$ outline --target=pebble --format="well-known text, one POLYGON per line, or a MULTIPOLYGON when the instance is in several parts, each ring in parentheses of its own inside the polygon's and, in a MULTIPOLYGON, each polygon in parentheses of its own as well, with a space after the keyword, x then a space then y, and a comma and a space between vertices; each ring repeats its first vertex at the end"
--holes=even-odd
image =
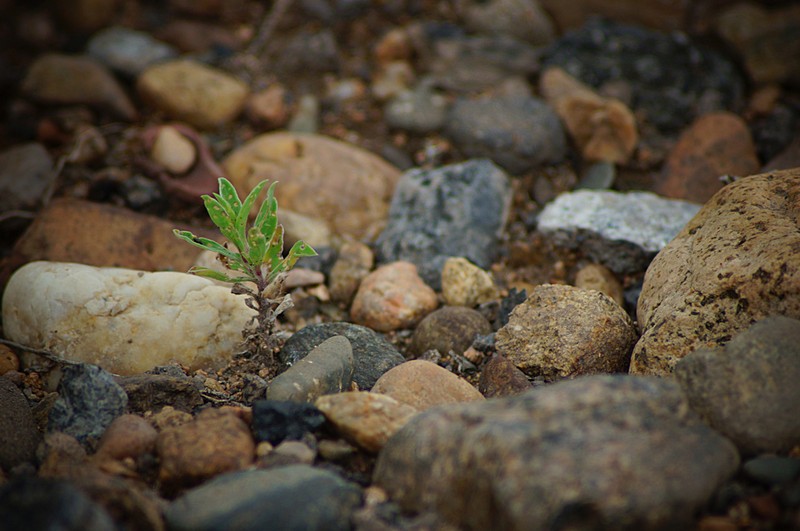
POLYGON ((477 99, 459 99, 453 104, 447 118, 444 131, 448 138, 468 157, 476 158, 487 157, 512 174, 517 175, 544 165, 561 162, 566 154, 566 136, 557 115, 544 101, 537 98, 524 96, 504 98, 485 97, 477 99))
POLYGON ((154 38, 146 33, 119 26, 113 26, 104 29, 94 35, 87 45, 87 54, 109 68, 132 78, 136 77, 148 67, 156 63, 176 58, 178 54, 173 47, 154 38))
POLYGON ((601 161, 592 164, 585 168, 579 181, 576 187, 578 189, 584 189, 597 190, 610 189, 615 181, 617 172, 614 163, 601 161))
POLYGON ((98 268, 75 263, 32 262, 17 270, 8 282, 2 303, 4 330, 8 338, 35 348, 45 348, 67 359, 96 364, 116 374, 136 374, 175 360, 194 369, 216 365, 233 356, 241 342, 241 331, 255 312, 245 306, 243 299, 209 280, 185 273, 140 271, 118 268, 98 268))
POLYGON ((697 511, 704 507, 717 488, 737 470, 738 458, 735 446, 706 426, 691 412, 675 381, 607 374, 561 382, 514 397, 437 408, 418 415, 388 441, 377 460, 373 481, 406 511, 421 512, 434 511, 455 528, 547 529, 557 523, 584 528, 602 522, 603 528, 672 529, 689 528, 697 511))
POLYGON ((337 335, 325 340, 284 372, 274 378, 267 389, 266 397, 270 400, 289 400, 301 402, 313 402, 316 398, 325 394, 341 392, 349 389, 352 381, 354 366, 354 359, 351 345, 347 337, 337 335))
POLYGON ((709 111, 735 108, 743 102, 744 82, 735 65, 718 53, 693 43, 685 34, 676 32, 667 35, 636 26, 630 26, 599 18, 590 20, 578 30, 567 33, 548 48, 542 61, 543 68, 559 66, 572 76, 602 92, 611 84, 624 79, 631 95, 632 110, 643 122, 653 125, 662 133, 673 134, 695 118, 709 111))
POLYGON ((151 453, 155 450, 158 433, 148 421, 137 415, 125 414, 118 417, 108 426, 100 439, 95 456, 120 460, 127 458, 136 459, 146 453, 151 453))
POLYGON ((10 372, 17 372, 20 368, 20 360, 16 353, 9 347, 5 345, 0 345, 0 377, 10 372))
MULTIPOLYGON (((14 262, 18 265, 37 260, 44 260, 56 262, 73 262, 97 266, 122 267, 144 270, 186 271, 193 265, 200 252, 197 248, 189 245, 177 245, 173 233, 174 223, 157 217, 132 212, 128 209, 87 201, 57 197, 38 213, 32 224, 16 243, 14 249, 14 262)), ((214 233, 199 227, 184 227, 198 235, 214 237, 214 233)))
POLYGON ((437 350, 441 355, 446 355, 451 351, 458 355, 462 355, 472 344, 476 335, 485 335, 492 332, 492 326, 481 313, 476 310, 460 306, 445 306, 430 313, 417 325, 411 338, 411 342, 408 348, 408 353, 416 357, 429 350, 437 350))
POLYGON ((160 465, 158 476, 164 490, 173 492, 181 488, 194 486, 226 472, 241 470, 248 467, 253 463, 255 454, 255 444, 248 426, 232 408, 205 409, 191 421, 178 426, 165 428, 159 433, 156 445, 160 465))
POLYGON ((400 174, 398 170, 374 154, 352 145, 319 135, 305 135, 280 132, 257 136, 236 150, 225 159, 222 167, 238 190, 249 190, 266 177, 281 184, 275 189, 281 212, 287 209, 325 222, 334 233, 359 240, 375 234, 385 222, 392 194, 400 174))
POLYGON ((597 290, 616 302, 620 307, 625 308, 623 289, 621 284, 614 274, 607 268, 598 264, 587 264, 577 272, 575 280, 575 286, 582 289, 597 290))
POLYGON ((385 119, 390 127, 418 134, 424 134, 436 131, 443 127, 446 120, 447 112, 449 107, 448 102, 444 96, 435 92, 429 84, 421 82, 414 89, 401 91, 388 102, 384 110, 385 119))
POLYGON ((193 126, 202 129, 212 129, 223 125, 235 119, 242 110, 250 90, 245 83, 227 73, 191 60, 182 59, 157 64, 148 68, 139 75, 137 82, 137 89, 142 100, 177 120, 184 121, 193 126))
POLYGON ((334 237, 328 224, 318 218, 302 214, 289 210, 282 209, 279 214, 281 223, 284 227, 284 238, 287 245, 292 244, 301 239, 317 251, 321 248, 331 246, 334 237))
POLYGON ((282 442, 273 449, 265 454, 259 456, 258 463, 258 468, 267 468, 299 464, 312 465, 316 457, 316 452, 306 444, 300 441, 290 440, 282 442))
POLYGON ((376 253, 380 263, 402 260, 413 262, 426 283, 437 290, 441 288, 441 271, 447 259, 454 256, 466 258, 481 268, 488 268, 497 256, 500 236, 504 230, 510 210, 512 192, 509 176, 489 160, 479 159, 432 169, 414 169, 403 174, 395 190, 385 228, 376 241, 376 253))
POLYGON ((463 257, 450 257, 445 261, 441 275, 441 291, 446 304, 453 306, 460 306, 473 307, 499 298, 499 292, 490 273, 473 264, 467 259, 463 257))
POLYGON ((287 340, 278 355, 279 360, 286 365, 293 365, 306 356, 315 348, 331 337, 339 335, 346 337, 351 343, 354 361, 353 380, 361 391, 370 390, 380 376, 393 367, 405 361, 404 357, 398 351, 395 347, 380 334, 369 328, 346 322, 331 322, 308 325, 298 331, 287 340))
POLYGON ((665 199, 648 192, 621 192, 597 190, 579 190, 563 194, 544 207, 538 218, 538 230, 553 240, 556 244, 571 248, 578 247, 585 256, 619 274, 640 272, 646 268, 651 259, 669 243, 699 210, 701 206, 684 201, 665 199))
POLYGON ((396 27, 386 32, 376 43, 373 49, 373 55, 376 61, 380 64, 386 64, 393 61, 400 60, 408 60, 412 58, 413 48, 408 32, 404 28, 396 27))
POLYGON ((353 483, 344 480, 332 472, 299 464, 263 470, 250 470, 226 474, 188 492, 171 503, 165 510, 165 519, 169 528, 178 531, 210 531, 225 528, 240 531, 253 531, 264 528, 264 523, 269 521, 269 526, 278 529, 345 531, 351 529, 351 516, 361 504, 361 489, 353 483))
POLYGON ((190 413, 176 409, 168 405, 162 408, 159 412, 149 417, 148 419, 158 431, 162 431, 167 428, 176 427, 190 422, 194 419, 190 413))
POLYGON ((268 400, 257 400, 253 405, 252 416, 252 430, 256 441, 261 443, 266 441, 273 445, 277 445, 286 440, 299 440, 304 438, 307 434, 312 433, 323 426, 325 419, 322 413, 313 405, 307 402, 268 400))
POLYGON ((110 23, 114 18, 119 8, 119 2, 116 0, 109 1, 99 0, 78 0, 67 5, 63 4, 56 5, 56 11, 61 21, 67 25, 67 27, 76 32, 84 34, 89 34, 102 28, 110 23))
POLYGON ((340 55, 335 34, 329 26, 309 31, 303 30, 296 32, 289 38, 280 40, 277 44, 283 44, 278 52, 279 59, 274 67, 286 75, 295 77, 305 75, 317 75, 327 72, 336 72, 340 66, 340 55))
POLYGON ((269 86, 265 89, 254 93, 249 97, 246 106, 246 113, 250 120, 261 126, 265 129, 276 129, 285 126, 288 122, 292 112, 292 108, 288 91, 282 84, 274 83, 269 86))
POLYGON ((607 296, 599 292, 561 285, 541 285, 534 288, 526 300, 512 311, 508 323, 496 332, 496 349, 529 376, 543 376, 547 380, 602 373, 627 372, 631 351, 638 337, 635 326, 624 310, 607 296))
POLYGON ((419 411, 425 410, 438 405, 483 400, 483 396, 470 384, 466 380, 431 362, 422 360, 411 360, 397 366, 383 375, 372 388, 372 392, 387 395, 399 402, 410 406, 419 411))
POLYGON ((800 254, 791 250, 800 246, 800 235, 795 211, 797 198, 800 193, 800 170, 788 170, 746 177, 726 186, 706 203, 702 209, 655 259, 646 273, 637 309, 637 320, 643 333, 632 354, 631 372, 645 374, 669 374, 677 361, 698 348, 713 348, 724 344, 760 317, 776 314, 800 319, 800 254))
POLYGON ((389 263, 378 268, 365 277, 361 283, 352 303, 350 314, 353 322, 380 332, 385 332, 413 327, 426 315, 436 309, 438 302, 436 294, 417 273, 417 268, 413 263, 401 261, 389 263))
POLYGON ((410 64, 406 61, 392 61, 377 68, 371 87, 371 92, 375 99, 382 102, 389 100, 409 91, 415 80, 414 71, 410 64))
POLYGON ((602 97, 589 87, 558 67, 551 67, 543 72, 540 79, 540 90, 545 100, 555 110, 584 159, 590 161, 603 161, 624 164, 630 160, 638 142, 638 132, 634 115, 628 107, 619 100, 602 97))
POLYGON ((8 471, 20 464, 34 461, 36 449, 41 438, 35 422, 31 409, 23 392, 7 378, 0 376, 0 469, 8 471))
POLYGON ((61 105, 88 105, 112 114, 117 118, 130 121, 136 119, 137 113, 130 99, 111 73, 99 63, 87 57, 55 54, 45 54, 36 59, 28 70, 20 87, 21 94, 42 103, 61 105))
POLYGON ((51 184, 55 176, 53 172, 53 161, 47 150, 39 143, 27 143, 8 148, 0 153, 0 211, 5 212, 13 210, 29 210, 36 209, 39 205, 45 192, 51 184))
POLYGON ((748 476, 763 484, 771 486, 785 484, 790 482, 800 477, 800 460, 796 457, 788 457, 768 455, 763 455, 746 461, 741 468, 748 476))
POLYGON ((198 389, 187 376, 182 374, 178 377, 165 374, 139 374, 128 376, 121 376, 116 378, 117 383, 122 386, 128 396, 128 410, 140 413, 158 411, 167 406, 186 412, 190 412, 203 403, 203 399, 198 389))
POLYGON ((724 175, 745 176, 756 173, 760 166, 755 146, 746 122, 738 116, 728 112, 716 112, 704 115, 697 119, 684 130, 666 160, 663 171, 663 176, 655 184, 653 191, 667 197, 686 200, 698 203, 704 203, 723 187, 724 183, 719 178, 724 175))
POLYGON ((319 128, 320 103, 318 98, 312 94, 303 94, 297 103, 294 114, 287 125, 287 130, 292 133, 297 134, 312 134, 317 132, 319 128))
POLYGON ((706 419, 713 428, 735 443, 743 454, 790 451, 800 440, 800 421, 794 408, 800 403, 800 388, 797 384, 800 379, 800 320, 779 316, 771 316, 757 322, 736 336, 724 346, 714 349, 698 349, 681 359, 675 366, 674 375, 683 388, 693 409, 706 419))
POLYGON ((479 1, 468 2, 464 16, 466 28, 477 33, 500 36, 504 35, 539 46, 548 44, 555 38, 556 29, 552 20, 538 0, 491 0, 487 2, 479 1))
POLYGON ((361 391, 359 392, 348 392, 323 396, 317 399, 315 404, 339 435, 370 452, 379 453, 388 439, 408 422, 418 412, 415 408, 401 403, 387 395, 361 391))
POLYGON ((485 398, 509 396, 520 394, 528 390, 532 387, 531 383, 523 372, 519 370, 516 366, 503 355, 495 354, 482 368, 478 388, 485 398))
POLYGON ((178 175, 184 174, 194 165, 197 158, 197 151, 193 143, 175 128, 169 125, 160 127, 156 134, 154 143, 150 151, 150 156, 152 160, 173 174, 178 175))
POLYGON ((60 431, 72 436, 85 445, 92 446, 97 442, 112 422, 124 413, 128 400, 126 393, 114 380, 111 374, 97 366, 82 363, 62 366, 62 375, 58 387, 58 397, 49 413, 48 431, 60 431))
POLYGON ((329 285, 331 297, 333 301, 349 307, 362 280, 367 276, 374 266, 374 256, 372 250, 362 242, 351 241, 343 244, 339 250, 338 257, 331 270, 329 278, 329 285))

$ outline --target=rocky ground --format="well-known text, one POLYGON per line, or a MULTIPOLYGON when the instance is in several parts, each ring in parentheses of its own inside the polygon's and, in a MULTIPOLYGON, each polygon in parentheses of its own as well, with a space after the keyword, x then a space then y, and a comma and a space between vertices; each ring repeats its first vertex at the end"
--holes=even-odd
POLYGON ((3 290, 0 359, 0 519, 3 529, 558 529, 798 529, 800 521, 800 7, 789 1, 615 2, 536 0, 216 2, 87 1, 31 4, 0 0, 0 286, 3 290), (214 258, 174 238, 173 227, 218 239, 198 197, 215 191, 224 175, 244 194, 263 178, 275 182, 287 244, 303 238, 320 254, 300 261, 285 281, 295 306, 278 321, 277 375, 266 360, 242 351, 242 332, 254 313, 226 286, 184 273, 193 265, 214 266, 214 258))

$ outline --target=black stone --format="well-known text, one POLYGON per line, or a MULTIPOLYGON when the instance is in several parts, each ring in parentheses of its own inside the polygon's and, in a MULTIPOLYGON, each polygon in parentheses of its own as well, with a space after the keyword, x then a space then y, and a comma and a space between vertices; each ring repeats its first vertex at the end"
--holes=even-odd
POLYGON ((301 440, 306 433, 313 433, 325 424, 325 418, 321 411, 311 404, 303 402, 268 400, 259 400, 254 402, 252 412, 253 416, 252 425, 253 434, 257 442, 266 441, 276 445, 284 440, 301 440))

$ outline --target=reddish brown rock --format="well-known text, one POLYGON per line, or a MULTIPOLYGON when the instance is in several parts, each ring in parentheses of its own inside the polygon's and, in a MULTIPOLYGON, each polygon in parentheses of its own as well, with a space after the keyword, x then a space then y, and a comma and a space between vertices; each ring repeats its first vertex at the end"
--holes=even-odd
POLYGON ((532 385, 523 372, 518 369, 515 365, 502 355, 495 355, 486 364, 482 369, 480 379, 478 386, 479 391, 487 398, 515 395, 532 388, 532 385))
POLYGON ((422 360, 413 360, 401 364, 391 369, 382 375, 372 388, 372 392, 386 394, 398 401, 421 411, 437 405, 483 400, 483 396, 475 388, 462 378, 431 362, 422 360))
POLYGON ((759 170, 759 163, 752 138, 747 125, 740 117, 728 112, 715 112, 700 117, 684 131, 668 156, 660 182, 655 185, 654 191, 667 197, 703 203, 724 186, 719 177, 725 175, 743 176, 750 175, 759 170))
POLYGON ((137 415, 125 414, 115 419, 108 427, 100 439, 96 455, 119 460, 129 457, 136 458, 155 449, 156 441, 158 434, 154 427, 145 419, 137 415))
POLYGON ((393 262, 377 269, 364 278, 355 296, 351 309, 351 316, 354 322, 381 332, 413 327, 425 316, 437 308, 438 303, 436 293, 418 276, 416 266, 409 262, 393 262))

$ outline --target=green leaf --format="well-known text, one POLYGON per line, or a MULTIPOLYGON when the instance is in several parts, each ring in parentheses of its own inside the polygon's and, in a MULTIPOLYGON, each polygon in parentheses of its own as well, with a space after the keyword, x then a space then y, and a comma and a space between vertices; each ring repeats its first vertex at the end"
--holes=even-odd
POLYGON ((238 233, 232 219, 227 213, 218 200, 204 194, 203 198, 206 209, 211 219, 223 235, 241 251, 244 245, 243 235, 238 233))
POLYGON ((274 196, 274 192, 277 182, 273 182, 268 189, 267 196, 261 206, 254 222, 254 226, 260 230, 268 242, 272 240, 277 223, 277 214, 278 204, 277 200, 274 196))
POLYGON ((225 282, 235 283, 253 281, 255 280, 250 277, 231 277, 221 272, 208 268, 197 266, 190 268, 189 273, 199 276, 225 282))
POLYGON ((254 204, 256 199, 267 182, 266 179, 257 184, 248 195, 242 205, 239 211, 235 222, 237 229, 243 233, 245 232, 246 226, 250 211, 254 204))
POLYGON ((248 233, 249 255, 248 254, 249 263, 256 267, 257 267, 264 263, 267 249, 267 241, 263 234, 255 227, 251 227, 248 233))
POLYGON ((293 245, 288 254, 276 267, 271 270, 269 280, 272 281, 280 273, 292 269, 300 257, 316 256, 317 252, 310 246, 301 240, 299 240, 293 245))
POLYGON ((238 194, 235 188, 230 181, 223 177, 218 179, 220 194, 233 210, 234 215, 238 214, 241 207, 241 202, 238 196, 238 194))
POLYGON ((266 253, 265 260, 263 260, 268 263, 271 271, 280 264, 282 258, 283 244, 283 236, 284 230, 282 225, 278 225, 268 246, 266 253))
POLYGON ((225 212, 228 217, 234 219, 236 215, 233 209, 229 203, 220 194, 216 192, 212 194, 214 198, 219 204, 225 212))

